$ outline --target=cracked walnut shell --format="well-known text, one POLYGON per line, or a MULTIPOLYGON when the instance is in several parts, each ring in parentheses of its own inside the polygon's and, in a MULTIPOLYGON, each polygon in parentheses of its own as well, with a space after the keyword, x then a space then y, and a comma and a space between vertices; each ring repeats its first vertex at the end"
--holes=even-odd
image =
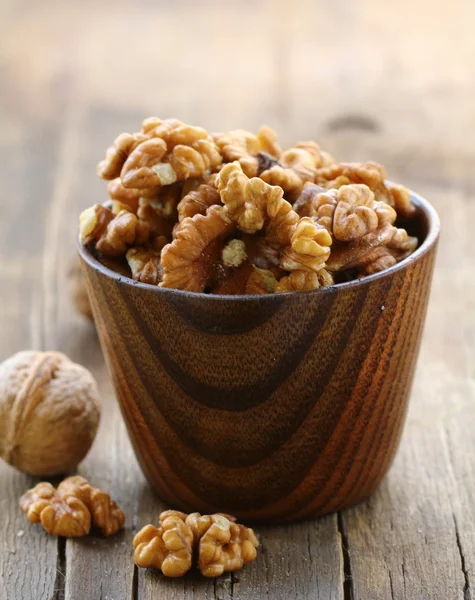
POLYGON ((64 354, 56 352, 24 351, 12 356, 0 365, 0 456, 17 469, 36 475, 53 475, 74 469, 88 452, 97 431, 101 409, 97 386, 90 372, 83 367, 70 361, 64 354))

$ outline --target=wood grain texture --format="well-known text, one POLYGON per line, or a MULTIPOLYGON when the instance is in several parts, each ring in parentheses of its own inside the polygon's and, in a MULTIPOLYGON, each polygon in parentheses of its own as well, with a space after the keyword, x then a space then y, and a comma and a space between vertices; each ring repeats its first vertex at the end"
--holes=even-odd
POLYGON ((426 204, 420 204, 419 238, 428 237, 422 248, 404 263, 379 275, 309 293, 229 298, 193 294, 138 284, 103 267, 85 248, 79 247, 99 337, 135 451, 146 476, 161 498, 185 511, 227 512, 249 521, 286 522, 315 517, 359 502, 374 491, 392 462, 403 424, 426 311, 438 233, 437 217, 426 204))
MULTIPOLYGON (((218 131, 239 126, 255 129, 264 121, 278 130, 284 146, 304 138, 314 138, 343 160, 377 159, 388 167, 389 175, 431 199, 441 216, 443 228, 422 350, 409 407, 408 424, 393 468, 371 501, 343 512, 339 527, 324 525, 312 539, 313 567, 308 571, 308 536, 314 523, 259 530, 265 548, 257 563, 238 573, 235 581, 199 582, 195 577, 173 585, 144 570, 133 579, 131 598, 215 598, 290 597, 327 599, 334 588, 346 599, 473 600, 475 587, 474 448, 475 247, 471 227, 475 217, 475 119, 474 4, 465 0, 383 3, 373 0, 346 3, 300 0, 290 3, 277 0, 137 2, 84 0, 80 3, 3 0, 0 4, 0 206, 0 360, 24 348, 61 348, 93 369, 100 382, 106 415, 93 450, 81 468, 95 479, 112 481, 117 496, 135 514, 127 526, 142 526, 164 506, 153 497, 138 468, 122 426, 113 434, 120 418, 95 337, 89 323, 73 315, 67 296, 67 269, 76 241, 68 237, 80 209, 104 197, 104 185, 95 177, 95 164, 119 130, 136 130, 145 115, 174 116, 218 131), (121 449, 121 462, 110 468, 117 441, 121 449), (339 565, 344 556, 345 586, 339 565), (135 512, 132 496, 140 498, 135 512), (403 575, 401 558, 409 565, 403 575)), ((67 577, 73 576, 69 594, 77 592, 83 575, 91 598, 129 599, 129 573, 123 587, 96 567, 93 547, 69 544, 67 551, 32 525, 27 527, 16 505, 18 495, 35 481, 0 463, 0 600, 64 598, 67 577)), ((104 569, 106 556, 125 573, 131 558, 113 544, 99 553, 104 569)))

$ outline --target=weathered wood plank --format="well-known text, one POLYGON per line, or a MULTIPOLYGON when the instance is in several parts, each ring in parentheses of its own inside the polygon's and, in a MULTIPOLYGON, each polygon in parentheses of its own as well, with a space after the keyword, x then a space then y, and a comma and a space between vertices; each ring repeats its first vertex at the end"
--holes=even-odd
POLYGON ((74 98, 65 118, 63 138, 53 194, 49 206, 46 228, 46 242, 44 246, 44 273, 43 290, 45 322, 48 326, 45 331, 45 346, 60 350, 92 371, 98 382, 103 401, 103 414, 97 439, 91 452, 79 468, 79 473, 90 479, 91 483, 106 490, 119 504, 126 514, 126 529, 108 540, 93 534, 83 539, 65 541, 65 554, 61 558, 65 576, 64 593, 65 600, 75 600, 82 597, 127 599, 132 597, 134 569, 131 553, 131 542, 133 535, 137 485, 142 479, 130 446, 105 366, 93 325, 82 317, 75 314, 69 295, 68 270, 75 253, 77 220, 80 210, 92 202, 90 197, 84 195, 84 180, 95 179, 94 166, 97 159, 90 151, 90 144, 103 130, 74 98))
POLYGON ((302 600, 313 598, 317 600, 343 600, 344 596, 343 578, 344 572, 342 545, 337 522, 337 514, 313 521, 290 526, 260 528, 261 551, 255 563, 233 576, 233 598, 241 600, 260 600, 266 598, 281 600, 293 599, 302 600))
MULTIPOLYGON (((19 350, 30 348, 41 348, 44 335, 42 315, 41 286, 42 259, 39 250, 44 242, 44 231, 37 225, 44 220, 47 204, 37 200, 51 196, 51 185, 49 171, 56 160, 60 123, 34 124, 28 121, 17 127, 10 138, 0 140, 0 180, 2 213, 0 224, 0 362, 19 350), (50 139, 45 148, 44 138, 50 139)), ((57 539, 48 536, 38 527, 31 527, 17 504, 20 496, 36 483, 37 479, 18 472, 0 460, 0 600, 10 600, 14 598, 48 600, 63 577, 57 571, 57 539)), ((10 115, 0 109, 0 131, 8 131, 7 121, 10 115)))

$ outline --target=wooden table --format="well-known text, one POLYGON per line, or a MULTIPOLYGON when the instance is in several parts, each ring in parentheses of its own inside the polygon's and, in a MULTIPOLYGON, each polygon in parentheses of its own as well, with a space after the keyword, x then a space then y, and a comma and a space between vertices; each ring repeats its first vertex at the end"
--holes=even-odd
POLYGON ((38 480, 0 465, 0 596, 1 600, 45 599, 92 600, 165 599, 248 599, 469 600, 475 597, 475 228, 475 4, 466 0, 402 0, 394 4, 370 0, 349 2, 248 0, 221 2, 210 0, 79 2, 4 0, 0 3, 0 168, 2 209, 0 215, 0 360, 22 349, 58 349, 92 370, 99 382, 105 410, 96 443, 78 471, 110 491, 127 513, 126 531, 108 540, 96 537, 67 541, 50 537, 39 527, 30 525, 18 507, 18 497, 38 480), (163 504, 150 492, 134 458, 110 384, 93 326, 75 313, 68 297, 67 272, 74 250, 78 211, 105 196, 104 185, 95 176, 95 164, 117 132, 136 130, 144 116, 172 116, 216 130, 244 127, 255 130, 263 121, 277 128, 285 145, 310 137, 344 160, 376 159, 388 166, 390 175, 429 197, 440 213, 443 229, 427 325, 406 428, 395 465, 376 495, 362 505, 316 521, 287 527, 257 528, 263 545, 257 562, 232 576, 207 581, 194 574, 172 582, 155 573, 133 568, 131 541, 136 529, 156 518, 163 504))

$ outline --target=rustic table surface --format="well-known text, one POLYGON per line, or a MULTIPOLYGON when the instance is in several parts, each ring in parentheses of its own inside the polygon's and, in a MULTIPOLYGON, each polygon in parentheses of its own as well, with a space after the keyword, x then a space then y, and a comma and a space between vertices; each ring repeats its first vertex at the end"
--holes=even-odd
POLYGON ((28 523, 18 506, 18 497, 38 480, 0 465, 0 596, 1 600, 85 599, 250 599, 467 600, 475 598, 475 247, 472 236, 475 219, 475 4, 467 0, 402 0, 392 3, 368 0, 350 2, 246 0, 106 1, 4 0, 0 1, 0 264, 0 361, 20 349, 57 349, 91 369, 98 380, 105 407, 97 441, 78 471, 111 492, 126 512, 126 530, 112 538, 57 539, 28 523), (311 137, 343 160, 374 159, 387 165, 391 178, 402 181, 431 200, 441 215, 443 230, 423 345, 403 439, 393 468, 376 494, 364 504, 319 520, 293 526, 257 528, 263 547, 257 561, 233 576, 206 581, 193 573, 181 580, 167 580, 158 573, 134 569, 131 544, 135 530, 154 519, 164 506, 150 491, 132 453, 92 324, 75 313, 69 299, 67 273, 74 251, 78 212, 105 196, 104 184, 96 178, 94 166, 118 131, 135 131, 145 115, 172 116, 216 130, 244 127, 254 130, 264 122, 278 129, 284 144, 311 137))

